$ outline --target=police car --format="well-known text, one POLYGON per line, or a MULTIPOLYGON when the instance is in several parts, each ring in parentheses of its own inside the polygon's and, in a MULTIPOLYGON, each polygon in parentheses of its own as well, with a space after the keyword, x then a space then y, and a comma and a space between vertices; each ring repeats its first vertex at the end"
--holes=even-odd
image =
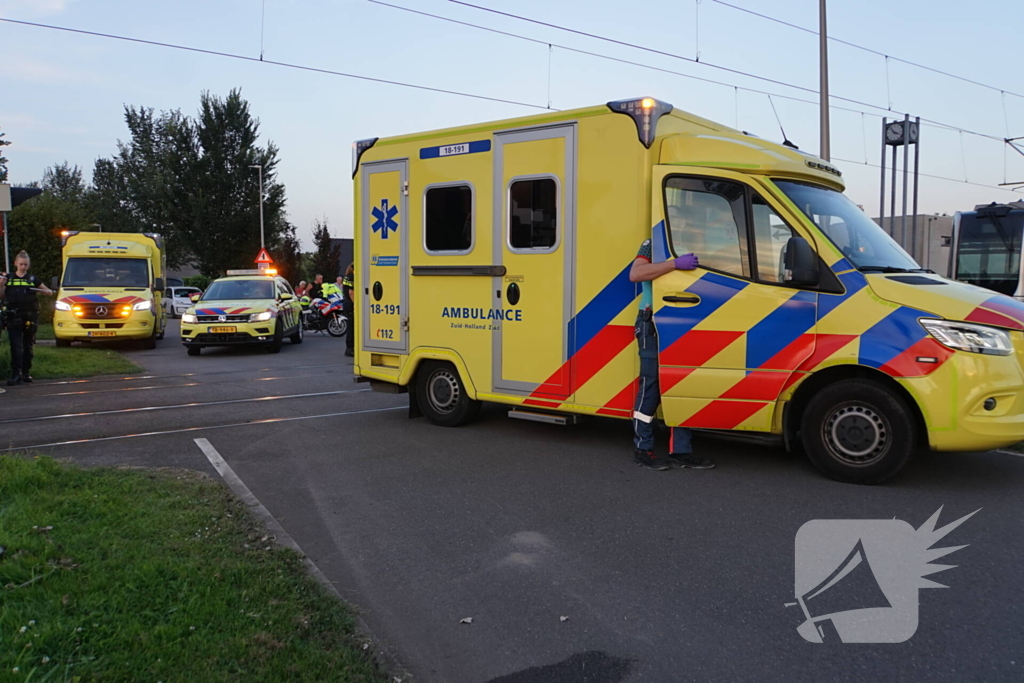
POLYGON ((244 270, 228 270, 228 276, 214 281, 201 296, 193 296, 194 304, 181 316, 181 340, 189 355, 199 355, 202 348, 210 346, 264 345, 271 354, 279 352, 286 336, 294 344, 302 343, 301 306, 288 282, 274 271, 244 270))

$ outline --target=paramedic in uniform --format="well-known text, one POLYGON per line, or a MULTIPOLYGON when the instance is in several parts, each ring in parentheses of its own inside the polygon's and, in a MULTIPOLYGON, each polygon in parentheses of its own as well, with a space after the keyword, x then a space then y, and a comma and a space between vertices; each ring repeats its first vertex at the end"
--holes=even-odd
POLYGON ((651 239, 642 243, 630 270, 629 281, 642 283, 642 295, 634 332, 638 343, 640 360, 639 384, 633 413, 634 441, 634 461, 639 465, 654 470, 666 470, 672 468, 711 469, 715 464, 709 459, 692 456, 691 433, 688 428, 672 427, 668 458, 654 452, 654 419, 661 400, 659 384, 658 341, 653 318, 652 281, 675 270, 692 270, 698 266, 698 258, 692 252, 660 263, 652 263, 651 239))
POLYGON ((11 377, 6 384, 10 385, 33 382, 30 372, 32 362, 39 308, 37 300, 37 291, 50 296, 53 292, 40 282, 39 278, 28 273, 30 264, 29 255, 24 251, 20 251, 14 261, 15 273, 0 274, 0 298, 3 302, 3 314, 4 326, 8 331, 11 349, 11 377))

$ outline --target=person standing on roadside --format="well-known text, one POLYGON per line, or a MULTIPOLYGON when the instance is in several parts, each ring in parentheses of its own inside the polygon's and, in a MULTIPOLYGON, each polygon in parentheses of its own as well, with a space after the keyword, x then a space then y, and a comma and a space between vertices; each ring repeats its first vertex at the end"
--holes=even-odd
POLYGON ((354 357, 354 264, 350 263, 347 268, 342 283, 343 311, 348 321, 346 333, 346 348, 345 355, 349 357, 354 357))
POLYGON ((636 464, 648 469, 661 471, 673 468, 710 469, 715 466, 711 460, 692 455, 691 430, 672 426, 668 458, 654 452, 654 419, 661 400, 659 381, 658 337, 653 318, 653 294, 652 281, 675 270, 692 270, 699 265, 699 258, 692 253, 658 263, 652 263, 651 239, 642 243, 630 270, 629 281, 643 283, 639 309, 634 331, 638 344, 640 363, 639 384, 633 413, 634 441, 634 460, 636 464))
POLYGON ((30 260, 28 254, 22 250, 14 259, 15 272, 0 274, 0 298, 3 302, 3 311, 4 325, 8 331, 11 349, 11 376, 7 383, 9 386, 33 382, 30 372, 38 322, 39 305, 37 299, 37 293, 52 295, 52 290, 42 284, 38 277, 29 274, 30 260))

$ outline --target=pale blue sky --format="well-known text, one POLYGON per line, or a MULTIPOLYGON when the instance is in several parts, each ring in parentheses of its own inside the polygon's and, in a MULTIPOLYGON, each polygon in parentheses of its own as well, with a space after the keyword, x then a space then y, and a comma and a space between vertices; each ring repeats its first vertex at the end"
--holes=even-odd
MULTIPOLYGON (((0 41, 5 57, 0 76, 0 127, 14 143, 6 149, 12 182, 37 180, 45 167, 67 159, 91 172, 95 158, 113 154, 116 140, 127 136, 121 111, 125 103, 195 113, 201 89, 222 95, 239 86, 262 123, 262 134, 281 147, 280 179, 287 185, 289 215, 308 249, 312 219, 326 215, 335 236, 351 236, 350 144, 355 140, 528 114, 538 110, 117 41, 0 23, 0 41)), ((266 0, 265 57, 276 60, 547 105, 549 48, 356 0, 266 0)), ((945 0, 829 0, 829 35, 1021 93, 1019 5, 1011 0, 975 0, 969 4, 945 0)), ((0 17, 40 22, 259 57, 261 0, 0 0, 0 17)), ((888 89, 885 59, 831 43, 831 94, 874 103, 995 136, 1024 135, 1024 101, 890 61, 888 89)), ((651 94, 679 107, 774 140, 782 139, 766 97, 568 52, 555 48, 550 59, 551 106, 562 109, 651 94)), ((475 0, 478 4, 692 57, 696 51, 695 0, 475 0)), ((812 88, 817 88, 817 37, 701 0, 699 7, 699 48, 701 60, 812 88)), ((813 100, 815 95, 459 6, 445 0, 387 0, 392 3, 587 50, 725 82, 813 100)), ((998 142, 964 135, 948 131, 927 126, 922 132, 922 172, 964 179, 990 185, 1009 181, 1024 180, 1024 158, 998 142)), ((878 163, 880 118, 833 110, 832 157, 878 163)), ((951 212, 994 200, 1007 201, 1024 195, 924 177, 921 187, 921 212, 951 212)), ((789 138, 807 151, 818 152, 817 106, 776 98, 775 103, 789 138)), ((735 4, 815 29, 817 0, 730 0, 735 4)), ((879 170, 838 160, 852 198, 877 216, 879 170)))

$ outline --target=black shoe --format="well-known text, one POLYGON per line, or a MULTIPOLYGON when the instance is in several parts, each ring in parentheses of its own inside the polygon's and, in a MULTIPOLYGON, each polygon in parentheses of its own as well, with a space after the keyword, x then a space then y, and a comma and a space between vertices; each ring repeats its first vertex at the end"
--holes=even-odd
POLYGON ((689 454, 670 454, 667 460, 671 467, 685 469, 711 469, 715 468, 715 463, 708 458, 699 457, 689 454))
POLYGON ((344 355, 347 357, 354 357, 354 351, 351 349, 346 349, 344 355))
POLYGON ((27 384, 33 383, 33 379, 29 373, 25 372, 24 371, 21 376, 23 382, 27 384))
POLYGON ((666 458, 651 451, 647 451, 635 450, 634 455, 634 462, 642 467, 657 471, 663 471, 671 468, 666 458))
POLYGON ((7 386, 14 386, 22 383, 22 378, 20 374, 16 373, 11 376, 11 377, 7 382, 7 386))

